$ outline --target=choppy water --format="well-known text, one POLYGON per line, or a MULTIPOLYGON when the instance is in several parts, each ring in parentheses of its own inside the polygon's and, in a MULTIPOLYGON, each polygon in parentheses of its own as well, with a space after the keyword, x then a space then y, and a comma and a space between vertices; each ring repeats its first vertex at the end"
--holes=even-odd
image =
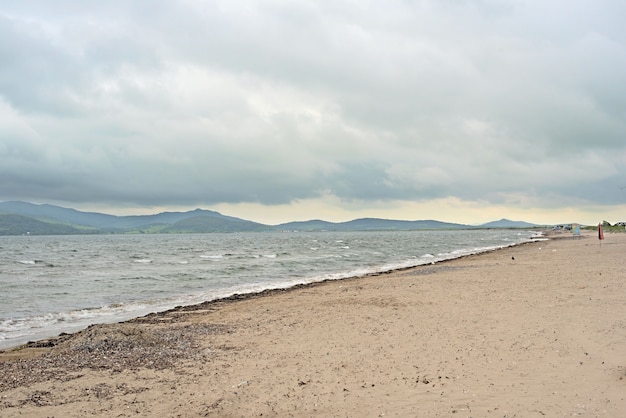
POLYGON ((15 346, 32 340, 74 331, 95 323, 115 322, 178 306, 221 298, 237 293, 257 292, 268 288, 280 288, 328 279, 338 279, 429 263, 524 242, 531 238, 532 232, 512 230, 469 230, 461 231, 339 232, 154 235, 14 236, 0 238, 0 348, 15 346))

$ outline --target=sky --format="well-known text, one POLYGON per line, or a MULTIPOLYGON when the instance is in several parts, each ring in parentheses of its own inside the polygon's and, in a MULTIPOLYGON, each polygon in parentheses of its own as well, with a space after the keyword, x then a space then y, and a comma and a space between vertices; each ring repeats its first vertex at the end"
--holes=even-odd
POLYGON ((366 217, 412 220, 432 219, 476 225, 502 218, 545 224, 626 221, 626 24, 626 3, 622 0, 305 0, 119 0, 97 1, 71 0, 0 0, 0 201, 20 200, 123 215, 201 208, 272 225, 290 221, 317 219, 337 222, 366 217))

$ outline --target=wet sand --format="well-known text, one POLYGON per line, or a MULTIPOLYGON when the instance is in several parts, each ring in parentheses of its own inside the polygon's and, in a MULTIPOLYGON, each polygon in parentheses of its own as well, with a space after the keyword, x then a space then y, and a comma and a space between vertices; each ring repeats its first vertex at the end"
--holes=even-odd
POLYGON ((186 307, 117 324, 93 326, 80 333, 34 343, 28 347, 0 352, 0 417, 82 417, 86 416, 231 417, 273 416, 362 417, 398 416, 403 417, 505 417, 582 416, 623 417, 626 405, 626 234, 606 234, 601 246, 595 235, 585 234, 582 239, 573 239, 569 233, 550 240, 380 275, 329 282, 186 307))

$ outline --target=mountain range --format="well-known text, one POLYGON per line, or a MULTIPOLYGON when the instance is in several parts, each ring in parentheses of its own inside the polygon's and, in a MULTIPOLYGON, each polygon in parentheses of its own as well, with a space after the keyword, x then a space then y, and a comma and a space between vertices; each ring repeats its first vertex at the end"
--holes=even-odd
POLYGON ((150 215, 128 216, 118 216, 94 212, 84 212, 74 209, 45 204, 40 205, 21 201, 0 202, 0 235, 52 235, 118 233, 191 233, 271 231, 351 231, 398 230, 453 229, 488 228, 531 228, 537 225, 524 222, 512 221, 504 219, 478 226, 474 226, 430 220, 407 221, 372 218, 363 218, 345 222, 336 223, 320 220, 312 220, 300 222, 292 222, 276 225, 267 225, 239 218, 223 215, 216 211, 197 209, 185 212, 166 212, 150 215))

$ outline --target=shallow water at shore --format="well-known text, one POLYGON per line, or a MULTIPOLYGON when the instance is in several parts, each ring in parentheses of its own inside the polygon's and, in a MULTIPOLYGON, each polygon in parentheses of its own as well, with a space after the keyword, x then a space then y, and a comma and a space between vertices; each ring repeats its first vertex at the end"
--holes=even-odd
POLYGON ((74 331, 95 323, 116 322, 181 305, 187 305, 226 297, 233 294, 257 292, 267 289, 288 287, 299 284, 357 276, 426 264, 516 244, 530 239, 533 232, 521 230, 464 230, 460 231, 403 231, 210 234, 188 235, 113 235, 0 237, 0 348, 15 346, 27 341, 74 331))

